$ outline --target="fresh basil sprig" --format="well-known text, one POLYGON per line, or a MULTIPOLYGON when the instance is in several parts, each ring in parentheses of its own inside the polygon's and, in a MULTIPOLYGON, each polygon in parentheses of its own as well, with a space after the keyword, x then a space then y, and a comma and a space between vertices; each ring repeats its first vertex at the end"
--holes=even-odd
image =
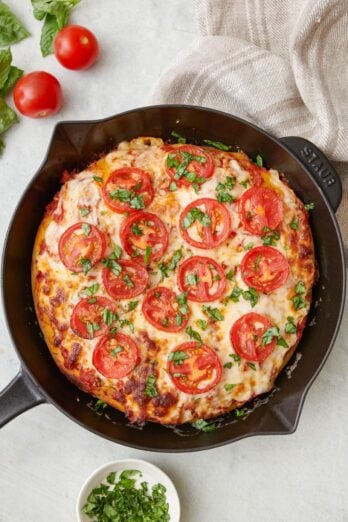
POLYGON ((28 31, 2 0, 0 0, 0 46, 4 46, 11 45, 31 35, 28 31))

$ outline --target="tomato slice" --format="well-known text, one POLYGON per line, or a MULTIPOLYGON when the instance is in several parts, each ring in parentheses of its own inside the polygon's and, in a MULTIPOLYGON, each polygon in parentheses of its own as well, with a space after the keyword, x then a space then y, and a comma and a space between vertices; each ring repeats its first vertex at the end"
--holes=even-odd
POLYGON ((166 170, 171 179, 179 186, 189 186, 193 183, 199 184, 204 183, 207 179, 211 177, 214 171, 214 163, 212 157, 201 148, 193 145, 180 145, 182 146, 171 147, 165 160, 166 170))
POLYGON ((223 268, 214 260, 208 257, 194 256, 186 260, 179 266, 178 279, 178 285, 183 292, 187 292, 188 299, 198 302, 208 302, 216 300, 222 296, 226 287, 226 278, 223 268))
POLYGON ((75 334, 81 337, 89 339, 104 335, 108 332, 109 328, 103 319, 103 313, 105 309, 109 309, 112 312, 116 312, 114 303, 107 298, 101 297, 91 297, 89 298, 85 298, 79 301, 73 310, 70 322, 70 325, 75 334))
POLYGON ((120 236, 123 247, 127 253, 135 260, 147 264, 152 261, 156 261, 160 259, 165 252, 168 246, 168 234, 165 226, 161 219, 151 213, 142 211, 133 213, 123 221, 120 231, 120 236))
POLYGON ((115 275, 109 268, 105 267, 102 273, 102 277, 105 288, 108 294, 115 299, 129 299, 139 295, 144 291, 148 283, 149 276, 145 267, 133 261, 127 260, 118 260, 118 264, 121 266, 122 270, 119 275, 115 275))
POLYGON ((214 199, 208 198, 201 198, 190 203, 183 211, 180 216, 180 230, 183 237, 189 244, 198 248, 205 249, 210 249, 219 245, 227 239, 231 230, 231 220, 229 211, 225 206, 214 199))
POLYGON ((166 287, 155 287, 146 293, 142 306, 142 310, 147 320, 155 327, 160 330, 168 332, 177 332, 185 328, 188 322, 190 313, 187 305, 180 305, 177 299, 177 295, 173 291, 166 287))
POLYGON ((122 213, 144 208, 150 205, 154 197, 154 191, 151 179, 148 173, 141 169, 132 167, 126 167, 114 171, 108 178, 103 187, 102 194, 105 202, 110 209, 118 213, 122 213))
POLYGON ((107 335, 101 338, 97 344, 93 352, 93 364, 98 371, 107 378, 116 379, 122 378, 129 374, 137 364, 138 358, 138 347, 134 340, 128 336, 121 333, 117 333, 113 336, 107 335))
POLYGON ((243 258, 241 264, 241 274, 244 281, 247 285, 259 291, 266 293, 270 293, 284 284, 289 276, 290 270, 287 259, 275 248, 267 246, 260 246, 251 249, 243 258))
POLYGON ((59 255, 62 262, 70 271, 77 272, 87 271, 98 262, 104 255, 106 247, 106 237, 98 228, 93 225, 87 223, 79 222, 67 229, 60 238, 58 246, 59 255))
POLYGON ((262 337, 267 330, 273 326, 271 322, 265 317, 257 313, 251 312, 240 317, 233 325, 230 334, 231 343, 236 353, 245 359, 251 361, 262 362, 267 358, 276 346, 276 337, 273 337, 270 343, 262 345, 262 337))
POLYGON ((168 363, 168 372, 175 386, 182 391, 189 394, 195 394, 208 392, 218 384, 221 378, 222 372, 222 366, 218 356, 215 351, 206 345, 194 341, 184 343, 178 346, 170 353, 168 363))
POLYGON ((282 222, 284 217, 284 208, 283 203, 276 192, 268 188, 260 187, 253 187, 243 193, 239 201, 239 210, 240 218, 244 228, 249 232, 253 234, 260 235, 264 234, 264 228, 267 227, 272 230, 276 229, 282 222))

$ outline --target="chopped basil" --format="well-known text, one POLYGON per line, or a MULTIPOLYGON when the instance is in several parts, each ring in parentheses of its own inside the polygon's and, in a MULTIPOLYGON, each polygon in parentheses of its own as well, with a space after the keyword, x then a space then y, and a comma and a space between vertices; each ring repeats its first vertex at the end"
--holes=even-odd
POLYGON ((262 336, 261 345, 264 346, 265 346, 271 343, 272 342, 274 337, 278 338, 279 334, 279 328, 275 326, 274 326, 267 329, 262 336))
POLYGON ((216 424, 214 423, 209 423, 203 419, 200 419, 192 423, 192 426, 196 429, 205 432, 210 432, 215 430, 216 428, 216 424))
POLYGON ((152 252, 152 248, 150 246, 146 246, 145 251, 143 257, 145 265, 149 263, 152 252))
POLYGON ((269 245, 274 246, 276 245, 276 241, 280 239, 280 234, 278 230, 272 230, 268 227, 263 227, 263 231, 264 233, 261 237, 264 246, 269 245))
POLYGON ((254 272, 256 273, 258 272, 258 268, 261 260, 262 258, 262 256, 260 255, 258 255, 255 260, 254 265, 254 272))
POLYGON ((132 224, 131 228, 131 232, 136 236, 142 236, 144 235, 143 232, 139 226, 136 222, 132 224))
POLYGON ((132 311, 136 309, 139 303, 139 301, 129 301, 128 306, 128 310, 126 311, 132 311))
POLYGON ((118 345, 110 351, 110 355, 113 357, 116 357, 117 354, 121 352, 123 352, 123 350, 122 346, 118 345))
POLYGON ((140 188, 141 184, 139 184, 134 187, 134 190, 122 189, 117 189, 110 192, 109 193, 110 198, 119 200, 120 202, 129 203, 130 207, 135 209, 140 210, 145 208, 145 205, 142 194, 136 195, 135 189, 136 190, 140 188))
POLYGON ((83 268, 83 272, 85 275, 91 270, 92 266, 91 261, 87 258, 81 258, 80 260, 80 264, 81 264, 83 268))
POLYGON ((226 391, 229 391, 238 385, 236 384, 225 384, 224 387, 226 391))
POLYGON ((179 309, 180 313, 184 315, 188 313, 187 298, 187 292, 182 292, 176 296, 177 301, 179 305, 179 309))
POLYGON ((102 177, 98 176, 93 176, 94 181, 99 182, 99 183, 103 181, 102 177))
POLYGON ((256 157, 255 163, 260 167, 263 167, 263 160, 262 156, 258 154, 256 157))
POLYGON ((280 347, 288 348, 289 346, 285 339, 281 336, 279 336, 277 340, 277 345, 282 346, 280 347))
POLYGON ((80 208, 80 216, 83 217, 87 216, 90 212, 90 210, 88 208, 84 207, 82 208, 80 208))
POLYGON ((245 416, 247 412, 242 408, 240 409, 235 409, 235 414, 237 418, 240 418, 245 416))
POLYGON ((296 220, 295 218, 291 221, 290 226, 293 230, 298 230, 299 226, 299 222, 297 218, 296 220))
POLYGON ((243 292, 239 287, 235 286, 234 287, 231 293, 228 297, 230 299, 234 302, 239 302, 239 298, 243 292))
POLYGON ((298 295, 294 296, 293 295, 292 299, 295 310, 299 310, 305 307, 306 305, 306 303, 302 297, 298 295))
POLYGON ((120 327, 123 328, 124 326, 128 326, 131 332, 134 333, 135 329, 133 323, 127 319, 121 319, 120 322, 120 327))
POLYGON ((105 308, 102 313, 102 318, 104 322, 107 326, 112 326, 110 325, 114 322, 113 321, 117 320, 117 315, 110 310, 109 308, 105 308))
POLYGON ((254 243, 252 242, 247 243, 244 247, 243 247, 246 251, 251 249, 254 245, 254 243))
POLYGON ((226 274, 226 278, 231 281, 235 280, 234 279, 234 273, 233 269, 230 269, 226 274))
POLYGON ((184 217, 182 226, 185 229, 189 228, 196 220, 200 222, 203 226, 207 227, 211 225, 211 219, 208 214, 199 209, 200 208, 193 207, 184 217))
POLYGON ((173 130, 171 133, 171 136, 177 140, 177 143, 184 144, 186 143, 186 138, 181 135, 177 132, 173 130))
POLYGON ((297 332, 297 327, 294 322, 294 318, 292 316, 288 316, 287 319, 288 322, 285 325, 285 332, 289 334, 293 334, 297 332))
POLYGON ((169 186, 168 189, 170 191, 176 191, 177 189, 177 184, 173 181, 172 181, 169 186))
POLYGON ((240 185, 241 185, 245 188, 247 188, 247 184, 249 183, 249 179, 247 179, 242 181, 241 180, 240 185))
POLYGON ((131 278, 128 274, 125 274, 123 277, 123 281, 125 282, 126 286, 131 287, 129 288, 134 288, 134 284, 131 278))
POLYGON ((193 330, 191 326, 190 326, 186 328, 185 331, 192 339, 194 339, 200 343, 198 344, 202 344, 202 339, 200 335, 197 331, 193 330))
POLYGON ((156 397, 158 394, 156 387, 156 379, 155 375, 152 374, 148 376, 145 387, 145 395, 146 395, 151 398, 156 397))
POLYGON ((107 403, 99 399, 98 399, 92 407, 92 409, 96 412, 100 412, 106 408, 108 406, 107 403))
POLYGON ((162 325, 163 327, 167 327, 168 326, 168 322, 169 322, 167 317, 165 317, 162 321, 162 325))
POLYGON ((308 203, 304 205, 305 210, 313 210, 315 208, 315 204, 312 202, 308 203))
POLYGON ((135 475, 142 476, 139 470, 123 470, 116 479, 117 472, 112 472, 107 475, 106 482, 100 484, 89 493, 86 503, 83 507, 82 512, 90 519, 96 522, 129 522, 141 521, 162 522, 169 522, 170 518, 169 509, 169 505, 166 496, 166 489, 163 485, 158 483, 152 486, 151 492, 147 481, 141 482, 139 488, 136 484, 135 475))
POLYGON ((92 297, 88 299, 88 303, 91 304, 95 303, 97 300, 97 298, 96 297, 92 297))
POLYGON ((235 201, 235 197, 232 195, 226 192, 220 191, 222 192, 218 192, 217 196, 217 200, 221 203, 231 203, 235 201))
POLYGON ((247 366, 253 370, 256 371, 256 367, 254 363, 250 362, 247 362, 247 366))
POLYGON ((202 330, 205 331, 207 329, 208 325, 207 321, 205 320, 199 319, 198 318, 197 323, 202 330))
POLYGON ((180 162, 176 157, 174 153, 169 153, 166 160, 166 164, 168 168, 177 168, 180 166, 180 162))
POLYGON ((219 141, 214 141, 205 139, 205 140, 202 141, 207 145, 220 150, 225 151, 229 151, 232 147, 225 144, 219 141))
POLYGON ((30 34, 27 30, 14 14, 8 7, 4 2, 0 1, 0 46, 8 46, 13 44, 29 36, 30 34))
POLYGON ((233 364, 232 362, 228 362, 224 364, 223 367, 227 369, 228 369, 232 368, 233 364))
POLYGON ((86 237, 88 237, 90 233, 91 229, 89 224, 85 223, 82 223, 81 227, 83 232, 86 237))
POLYGON ((100 330, 100 325, 97 323, 93 322, 86 322, 86 328, 89 334, 90 338, 94 338, 94 332, 100 330))
POLYGON ((218 308, 214 308, 210 306, 203 305, 202 308, 203 312, 213 321, 215 322, 218 321, 223 321, 224 319, 224 317, 220 310, 218 308))
POLYGON ((182 315, 178 314, 177 313, 175 320, 177 325, 180 326, 182 323, 182 315))
POLYGON ((257 304, 259 297, 259 295, 257 291, 253 288, 249 287, 250 288, 246 291, 243 291, 243 298, 251 303, 251 307, 253 307, 257 304))
POLYGON ((238 363, 239 366, 241 362, 241 358, 238 354, 232 353, 233 354, 229 354, 229 358, 230 356, 233 360, 233 361, 238 363))
POLYGON ((158 268, 160 269, 162 276, 162 278, 167 277, 169 277, 169 271, 174 271, 176 268, 180 260, 182 259, 183 255, 182 248, 179 248, 181 249, 175 251, 172 258, 171 259, 168 264, 163 263, 163 262, 159 263, 158 268))
POLYGON ((95 283, 85 289, 82 293, 88 296, 93 296, 98 290, 100 286, 98 283, 95 283))
POLYGON ((221 203, 230 203, 235 201, 235 197, 227 192, 227 190, 229 190, 233 189, 235 185, 236 179, 235 177, 226 177, 226 178, 224 183, 220 182, 217 184, 216 188, 217 196, 217 200, 221 203))
POLYGON ((177 366, 182 364, 184 360, 188 359, 189 357, 186 353, 186 352, 179 350, 175 351, 174 351, 169 354, 168 360, 173 361, 173 363, 176 367, 177 366))
POLYGON ((295 293, 299 295, 305 293, 305 286, 303 282, 301 281, 300 281, 296 284, 295 289, 295 293))
POLYGON ((198 276, 196 274, 190 273, 191 274, 187 274, 186 279, 187 284, 192 285, 197 285, 198 281, 198 276))

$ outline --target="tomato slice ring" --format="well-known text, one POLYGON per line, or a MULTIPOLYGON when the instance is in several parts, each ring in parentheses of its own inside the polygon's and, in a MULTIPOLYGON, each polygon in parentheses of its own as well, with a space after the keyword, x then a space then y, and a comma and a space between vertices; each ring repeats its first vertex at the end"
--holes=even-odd
POLYGON ((102 275, 103 283, 108 294, 115 299, 129 299, 139 295, 144 291, 148 283, 149 277, 146 268, 138 263, 130 260, 118 260, 118 264, 121 266, 122 270, 118 276, 116 275, 107 267, 103 268, 102 275))
POLYGON ((262 337, 267 330, 273 326, 271 322, 265 317, 257 313, 251 312, 240 317, 232 326, 230 334, 231 343, 236 353, 240 356, 249 361, 263 362, 270 354, 276 346, 276 339, 274 336, 271 342, 263 346, 262 343, 262 337))
POLYGON ((131 201, 124 201, 116 198, 116 191, 123 191, 123 195, 127 190, 129 193, 129 199, 135 198, 139 204, 143 204, 145 208, 150 205, 154 197, 154 191, 152 182, 148 173, 141 169, 133 167, 126 167, 114 171, 108 178, 102 189, 102 195, 105 202, 110 209, 117 213, 123 213, 133 211, 135 210, 131 201))
POLYGON ((214 171, 214 163, 212 157, 205 151, 201 148, 193 145, 181 145, 179 146, 171 147, 168 154, 165 159, 166 171, 172 180, 179 186, 191 186, 193 182, 200 184, 211 177, 214 171), (180 177, 176 174, 179 166, 185 163, 188 154, 201 159, 201 161, 195 160, 191 160, 184 169, 184 173, 194 174, 192 181, 184 174, 180 177), (178 164, 178 167, 169 167, 167 162, 171 159, 178 164))
POLYGON ((208 302, 213 301, 221 297, 225 291, 227 280, 223 269, 215 260, 208 257, 198 256, 193 256, 184 261, 179 267, 178 278, 178 284, 181 291, 186 292, 188 299, 197 302, 208 302))
POLYGON ((272 230, 276 229, 282 222, 284 217, 284 208, 283 203, 276 192, 268 188, 260 187, 253 187, 244 192, 239 201, 239 213, 242 224, 245 229, 252 234, 259 235, 264 234, 264 228, 267 227, 272 230))
POLYGON ((98 228, 93 225, 87 223, 79 222, 67 229, 62 235, 59 240, 58 249, 60 258, 63 264, 70 270, 74 272, 80 272, 84 271, 83 259, 90 263, 90 267, 94 266, 104 255, 106 247, 106 237, 98 228))
POLYGON ((147 264, 152 261, 156 261, 160 259, 165 252, 168 246, 168 232, 163 222, 154 214, 140 211, 132 213, 129 217, 124 220, 120 229, 120 237, 123 247, 129 256, 135 260, 142 263, 147 264))
POLYGON ((171 360, 168 360, 168 372, 173 382, 178 389, 189 394, 193 394, 206 393, 217 385, 221 379, 222 371, 222 366, 219 358, 215 351, 206 345, 194 341, 184 343, 176 347, 169 356, 171 360), (175 358, 175 352, 180 352, 179 357, 175 358))
POLYGON ((134 340, 128 336, 121 333, 117 333, 113 336, 107 335, 101 338, 97 344, 93 352, 93 364, 98 371, 107 378, 114 379, 119 379, 124 377, 130 373, 136 365, 138 360, 138 347, 134 340))
POLYGON ((214 199, 208 198, 201 198, 190 203, 181 213, 179 221, 180 231, 185 241, 198 248, 205 249, 211 249, 223 243, 229 236, 231 229, 231 219, 229 211, 225 206, 214 199), (194 220, 192 224, 187 225, 189 217, 200 212, 203 213, 203 218, 198 218, 194 220))
POLYGON ((187 307, 187 313, 182 313, 175 292, 166 287, 155 287, 146 293, 142 306, 142 311, 148 322, 158 329, 167 332, 177 332, 185 328, 188 322, 190 313, 187 307))
POLYGON ((101 297, 92 297, 80 300, 74 308, 71 316, 70 325, 75 334, 83 338, 90 339, 104 335, 108 332, 109 328, 103 320, 102 315, 103 312, 106 308, 115 313, 115 304, 107 298, 101 297))
POLYGON ((275 290, 284 284, 288 278, 290 272, 290 268, 287 259, 275 248, 267 246, 260 246, 251 249, 243 258, 241 264, 241 274, 244 281, 248 286, 264 293, 269 293, 275 290))

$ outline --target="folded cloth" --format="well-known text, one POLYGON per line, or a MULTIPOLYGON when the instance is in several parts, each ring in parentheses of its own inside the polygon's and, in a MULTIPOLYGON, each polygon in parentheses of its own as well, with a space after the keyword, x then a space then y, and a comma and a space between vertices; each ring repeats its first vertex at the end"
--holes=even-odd
POLYGON ((162 77, 151 96, 151 101, 155 103, 182 103, 205 106, 222 110, 252 121, 279 137, 294 135, 305 137, 314 143, 332 160, 342 176, 344 187, 344 197, 338 215, 345 240, 348 245, 348 0, 195 0, 198 14, 200 37, 190 48, 179 55, 162 77))

